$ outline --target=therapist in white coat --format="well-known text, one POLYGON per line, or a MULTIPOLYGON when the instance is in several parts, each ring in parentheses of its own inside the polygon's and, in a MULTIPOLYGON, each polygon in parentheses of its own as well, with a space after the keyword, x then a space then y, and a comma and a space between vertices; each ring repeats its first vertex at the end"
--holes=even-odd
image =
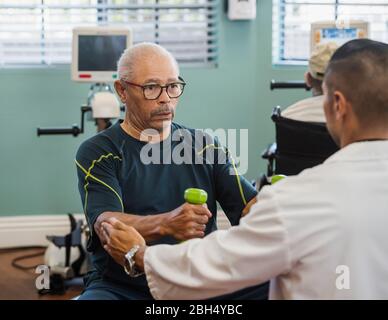
POLYGON ((151 294, 157 299, 202 299, 224 294, 270 280, 270 299, 388 299, 388 89, 388 44, 363 39, 350 41, 337 50, 331 60, 326 73, 323 86, 325 96, 324 107, 328 129, 341 149, 321 165, 304 171, 297 176, 284 179, 273 186, 265 187, 258 195, 257 202, 239 225, 228 230, 214 232, 202 239, 195 239, 176 245, 159 245, 148 247, 136 230, 113 219, 102 226, 105 237, 105 248, 115 260, 133 271, 145 270, 151 294))

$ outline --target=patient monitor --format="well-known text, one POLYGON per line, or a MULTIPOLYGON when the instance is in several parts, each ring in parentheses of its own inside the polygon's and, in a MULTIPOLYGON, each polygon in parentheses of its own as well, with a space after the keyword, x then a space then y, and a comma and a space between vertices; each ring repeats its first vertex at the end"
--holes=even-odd
POLYGON ((92 83, 89 94, 87 104, 91 107, 93 119, 107 119, 118 118, 120 115, 120 107, 119 102, 114 94, 110 83, 118 79, 117 62, 124 50, 132 45, 132 37, 131 30, 126 27, 103 27, 81 27, 73 29, 72 54, 72 63, 71 67, 72 73, 72 80, 78 82, 87 82, 92 83))
POLYGON ((339 47, 343 44, 348 41, 359 38, 367 38, 369 33, 369 27, 368 22, 356 20, 350 20, 348 21, 326 21, 316 22, 311 24, 311 35, 310 52, 314 52, 313 51, 316 45, 325 43, 330 42, 335 42, 339 47))
POLYGON ((72 73, 72 80, 78 82, 88 82, 93 83, 90 90, 88 100, 88 105, 91 106, 93 119, 103 119, 118 118, 120 115, 120 108, 119 103, 111 88, 110 83, 118 79, 117 66, 117 62, 125 49, 132 45, 132 38, 130 29, 125 27, 80 27, 73 29, 72 54, 72 63, 71 67, 72 73))
POLYGON ((81 27, 73 29, 72 50, 72 63, 71 67, 72 73, 72 80, 78 82, 101 83, 112 82, 117 79, 117 62, 124 50, 132 45, 132 38, 130 29, 123 27, 81 27))

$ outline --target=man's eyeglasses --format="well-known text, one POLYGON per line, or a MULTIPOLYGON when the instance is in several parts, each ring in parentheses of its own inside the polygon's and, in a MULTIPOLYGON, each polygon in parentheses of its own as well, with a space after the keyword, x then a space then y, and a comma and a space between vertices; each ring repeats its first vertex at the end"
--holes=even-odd
POLYGON ((125 83, 142 88, 143 94, 145 99, 150 100, 155 100, 159 98, 162 93, 163 89, 166 88, 167 95, 171 98, 177 98, 183 94, 184 88, 186 84, 184 80, 180 77, 177 78, 181 81, 179 82, 175 82, 167 84, 164 86, 162 86, 158 84, 149 84, 141 85, 130 82, 123 79, 120 80, 124 82, 125 83))

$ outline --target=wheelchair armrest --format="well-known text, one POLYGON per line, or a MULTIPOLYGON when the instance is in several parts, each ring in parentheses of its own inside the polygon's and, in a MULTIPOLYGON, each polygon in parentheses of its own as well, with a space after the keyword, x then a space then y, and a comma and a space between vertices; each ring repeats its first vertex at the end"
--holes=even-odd
POLYGON ((280 117, 281 119, 281 108, 280 106, 276 106, 276 108, 275 106, 272 112, 271 118, 273 122, 276 122, 280 117))
POLYGON ((275 142, 271 144, 262 152, 261 156, 263 159, 267 159, 270 160, 274 159, 277 147, 277 146, 276 142, 275 142))

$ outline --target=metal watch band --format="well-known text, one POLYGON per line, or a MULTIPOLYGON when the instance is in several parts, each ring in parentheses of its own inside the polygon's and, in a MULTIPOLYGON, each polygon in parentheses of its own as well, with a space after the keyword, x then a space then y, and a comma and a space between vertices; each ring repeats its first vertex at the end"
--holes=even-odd
POLYGON ((135 254, 136 254, 140 247, 139 245, 135 245, 135 246, 131 248, 125 256, 125 260, 124 269, 127 274, 131 277, 136 277, 140 276, 144 274, 144 272, 140 272, 136 267, 134 259, 135 254))

